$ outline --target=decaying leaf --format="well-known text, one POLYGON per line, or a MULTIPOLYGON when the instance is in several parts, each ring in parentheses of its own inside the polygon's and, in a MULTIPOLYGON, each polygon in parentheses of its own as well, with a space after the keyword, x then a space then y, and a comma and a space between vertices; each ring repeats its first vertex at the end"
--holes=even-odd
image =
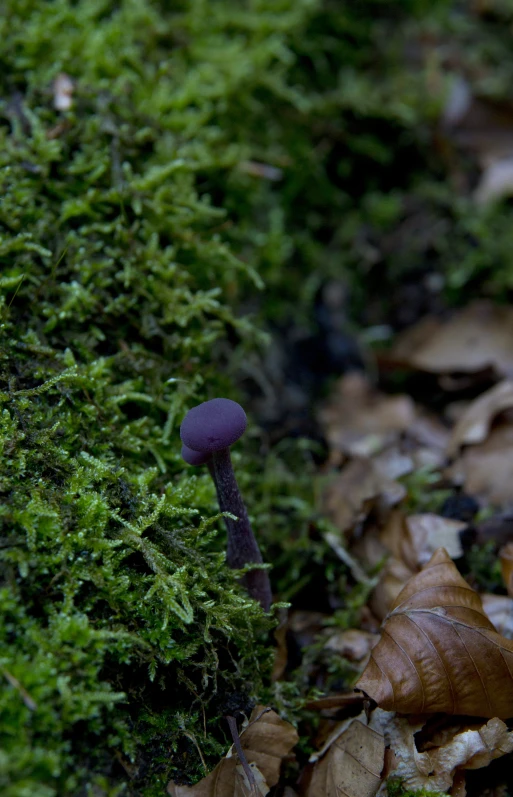
POLYGON ((468 526, 464 522, 443 517, 434 513, 424 513, 407 515, 400 509, 395 509, 391 513, 387 521, 381 530, 367 531, 356 549, 369 567, 373 567, 389 553, 388 559, 380 572, 380 577, 371 599, 371 609, 382 620, 388 612, 395 599, 408 580, 427 563, 437 548, 444 547, 452 558, 458 558, 463 554, 460 537, 460 532, 468 526))
POLYGON ((401 433, 407 430, 415 420, 415 407, 411 398, 405 395, 388 396, 375 390, 364 375, 355 372, 347 375, 339 380, 328 403, 323 409, 320 415, 321 422, 326 431, 326 436, 331 448, 349 455, 362 456, 370 456, 380 451, 401 433))
POLYGON ((494 417, 505 410, 513 408, 513 380, 504 380, 481 395, 467 407, 460 417, 453 430, 448 447, 448 456, 454 456, 462 445, 474 445, 485 441, 489 433, 494 417))
POLYGON ((325 645, 325 649, 338 653, 343 657, 350 661, 359 662, 366 658, 379 639, 378 635, 370 632, 359 629, 346 629, 348 630, 338 631, 330 636, 325 645))
POLYGON ((451 788, 458 769, 478 769, 486 766, 493 760, 513 750, 513 732, 509 732, 504 722, 497 718, 492 718, 485 725, 461 729, 451 734, 448 741, 424 752, 418 752, 415 742, 414 734, 422 728, 422 724, 411 725, 408 720, 391 714, 384 728, 385 738, 394 753, 395 761, 392 776, 399 778, 405 787, 412 789, 422 789, 446 792, 451 788))
POLYGON ((304 797, 374 797, 380 785, 385 753, 385 740, 380 728, 381 712, 377 711, 368 725, 364 712, 357 717, 345 721, 338 726, 320 752, 311 758, 315 763, 310 782, 304 797))
POLYGON ((406 495, 404 486, 384 476, 376 467, 371 459, 360 457, 355 457, 345 465, 339 475, 330 482, 324 494, 324 509, 332 521, 341 532, 351 529, 365 518, 377 500, 388 506, 392 506, 399 502, 406 495))
POLYGON ((372 651, 370 661, 355 687, 371 697, 381 708, 402 713, 417 714, 436 712, 506 718, 513 715, 513 642, 500 636, 484 613, 479 595, 462 579, 444 548, 439 548, 421 572, 412 577, 398 596, 383 624, 380 641, 372 651))
POLYGON ((463 487, 466 493, 475 497, 484 505, 491 504, 498 507, 509 507, 512 503, 513 463, 513 423, 500 423, 491 430, 486 440, 482 444, 465 447, 457 461, 447 470, 446 474, 456 484, 463 487))
POLYGON ((392 351, 392 357, 414 368, 437 374, 460 373, 475 373, 492 368, 499 374, 505 376, 513 375, 513 307, 500 307, 484 301, 474 303, 454 315, 450 320, 443 322, 432 319, 424 319, 414 328, 401 335, 392 351))
POLYGON ((170 781, 167 788, 168 794, 172 797, 257 797, 264 796, 278 782, 282 760, 288 755, 298 740, 298 734, 291 724, 281 719, 276 712, 257 706, 253 711, 248 726, 240 733, 240 741, 247 760, 252 770, 258 791, 252 790, 245 772, 232 748, 209 775, 193 786, 181 786, 170 781))

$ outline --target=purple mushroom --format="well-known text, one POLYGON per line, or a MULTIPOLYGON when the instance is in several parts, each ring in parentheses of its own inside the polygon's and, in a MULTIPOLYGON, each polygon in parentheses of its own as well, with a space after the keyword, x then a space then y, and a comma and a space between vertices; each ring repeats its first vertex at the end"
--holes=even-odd
MULTIPOLYGON (((229 512, 237 517, 236 521, 229 518, 225 518, 228 535, 227 554, 227 564, 234 569, 240 569, 249 563, 262 563, 263 559, 252 530, 245 505, 242 499, 232 467, 229 447, 241 437, 247 427, 247 419, 243 408, 237 403, 227 398, 217 398, 203 403, 191 409, 185 417, 181 425, 180 434, 183 444, 182 455, 186 462, 193 465, 212 463, 212 469, 221 511, 229 512)), ((272 595, 267 571, 256 569, 247 573, 243 581, 250 595, 261 604, 265 611, 269 610, 272 600, 272 595)))

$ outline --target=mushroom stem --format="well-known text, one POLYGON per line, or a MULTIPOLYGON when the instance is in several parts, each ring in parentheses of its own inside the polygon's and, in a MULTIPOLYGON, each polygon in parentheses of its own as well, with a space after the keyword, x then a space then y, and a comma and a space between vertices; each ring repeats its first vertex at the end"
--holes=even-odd
MULTIPOLYGON (((212 458, 215 482, 221 511, 227 511, 237 516, 238 520, 234 521, 230 518, 224 518, 228 534, 227 545, 227 565, 233 569, 240 569, 249 563, 262 563, 263 559, 257 542, 254 536, 244 502, 240 493, 233 469, 229 448, 224 448, 213 453, 212 458)), ((249 572, 243 577, 243 582, 251 596, 260 602, 265 611, 269 611, 272 601, 272 596, 269 578, 267 571, 257 569, 249 572)))

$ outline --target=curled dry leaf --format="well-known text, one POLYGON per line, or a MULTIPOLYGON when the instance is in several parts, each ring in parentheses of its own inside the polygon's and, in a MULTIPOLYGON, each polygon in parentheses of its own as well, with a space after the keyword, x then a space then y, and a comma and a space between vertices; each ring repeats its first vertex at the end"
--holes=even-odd
POLYGON ((370 632, 358 629, 347 629, 349 630, 339 631, 330 636, 325 645, 325 649, 338 653, 343 657, 350 661, 359 662, 366 658, 379 639, 378 635, 370 632))
POLYGON ((446 792, 451 788, 458 769, 478 769, 486 766, 493 760, 513 751, 513 732, 509 733, 506 724, 497 718, 490 719, 486 724, 457 732, 445 743, 424 752, 418 752, 413 735, 422 728, 422 724, 410 725, 406 719, 391 715, 384 727, 385 739, 390 744, 395 756, 394 768, 391 775, 400 779, 404 786, 410 789, 422 789, 446 792))
POLYGON ((391 356, 396 360, 417 369, 437 374, 462 373, 476 373, 492 368, 499 374, 504 376, 513 375, 513 307, 500 307, 486 301, 480 301, 473 304, 456 314, 448 321, 442 322, 430 318, 424 319, 416 326, 401 335, 392 351, 391 356))
POLYGON ((446 474, 454 483, 464 487, 465 492, 487 505, 491 504, 498 507, 509 507, 512 503, 512 494, 511 485, 513 481, 513 424, 507 423, 502 423, 493 428, 483 443, 465 448, 454 464, 448 469, 446 474))
MULTIPOLYGON (((258 788, 258 797, 266 795, 273 786, 278 782, 282 760, 288 755, 298 740, 298 734, 291 724, 281 719, 275 711, 266 711, 265 707, 257 706, 253 711, 248 726, 240 733, 240 741, 258 788)), ((168 785, 167 792, 172 797, 255 797, 237 756, 230 750, 210 774, 193 786, 180 786, 171 781, 168 785)))
POLYGON ((376 538, 376 533, 366 533, 358 547, 368 565, 374 567, 387 553, 391 554, 380 573, 380 578, 371 598, 371 609, 382 621, 399 593, 410 578, 427 563, 437 548, 444 547, 453 559, 460 557, 463 553, 460 537, 460 532, 468 526, 464 522, 443 517, 433 513, 421 513, 407 516, 397 508, 390 515, 385 525, 376 538), (366 559, 370 554, 371 560, 366 559))
POLYGON ((363 711, 358 717, 347 720, 339 725, 332 734, 320 752, 310 758, 316 762, 312 772, 310 781, 304 797, 374 797, 380 785, 385 753, 385 740, 380 728, 381 712, 376 712, 368 725, 363 711))
POLYGON ((334 524, 342 532, 347 531, 366 518, 371 509, 378 501, 387 506, 393 506, 402 500, 406 493, 404 486, 383 475, 376 467, 371 459, 358 457, 346 464, 338 476, 329 483, 324 495, 324 509, 334 524))
POLYGON ((481 395, 464 410, 453 430, 448 446, 447 452, 449 456, 454 456, 462 445, 466 445, 482 443, 488 436, 494 417, 505 410, 513 408, 513 380, 504 380, 481 395))
POLYGON ((513 642, 500 636, 484 613, 479 595, 461 577, 446 551, 440 547, 421 572, 412 577, 398 596, 383 624, 380 641, 372 651, 369 663, 356 685, 382 708, 402 713, 419 714, 436 712, 506 718, 513 716, 513 642))
POLYGON ((387 396, 375 390, 366 377, 360 373, 353 372, 339 380, 328 402, 321 412, 320 417, 330 448, 353 456, 370 456, 380 451, 412 425, 416 414, 414 404, 410 397, 404 395, 394 396, 387 396))

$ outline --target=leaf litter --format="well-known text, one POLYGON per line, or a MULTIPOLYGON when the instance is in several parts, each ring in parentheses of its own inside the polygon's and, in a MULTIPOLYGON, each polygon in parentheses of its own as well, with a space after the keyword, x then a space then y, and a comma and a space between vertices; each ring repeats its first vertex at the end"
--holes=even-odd
POLYGON ((259 707, 239 729, 240 745, 233 745, 212 773, 194 786, 168 785, 172 797, 325 797, 382 797, 397 782, 404 789, 451 793, 452 797, 464 797, 472 786, 471 770, 487 767, 497 759, 507 762, 495 777, 500 794, 508 788, 513 750, 513 429, 513 309, 479 301, 443 319, 428 317, 400 335, 391 350, 376 353, 377 372, 372 380, 360 371, 341 376, 318 413, 329 454, 319 470, 318 511, 325 521, 318 529, 344 577, 347 595, 333 593, 320 611, 318 599, 281 611, 273 675, 276 703, 287 714, 291 704, 277 698, 295 681, 301 684, 301 745, 295 727, 276 712, 259 707), (438 400, 379 389, 392 374, 430 374, 438 400), (484 576, 482 571, 491 561, 494 573, 484 576))

